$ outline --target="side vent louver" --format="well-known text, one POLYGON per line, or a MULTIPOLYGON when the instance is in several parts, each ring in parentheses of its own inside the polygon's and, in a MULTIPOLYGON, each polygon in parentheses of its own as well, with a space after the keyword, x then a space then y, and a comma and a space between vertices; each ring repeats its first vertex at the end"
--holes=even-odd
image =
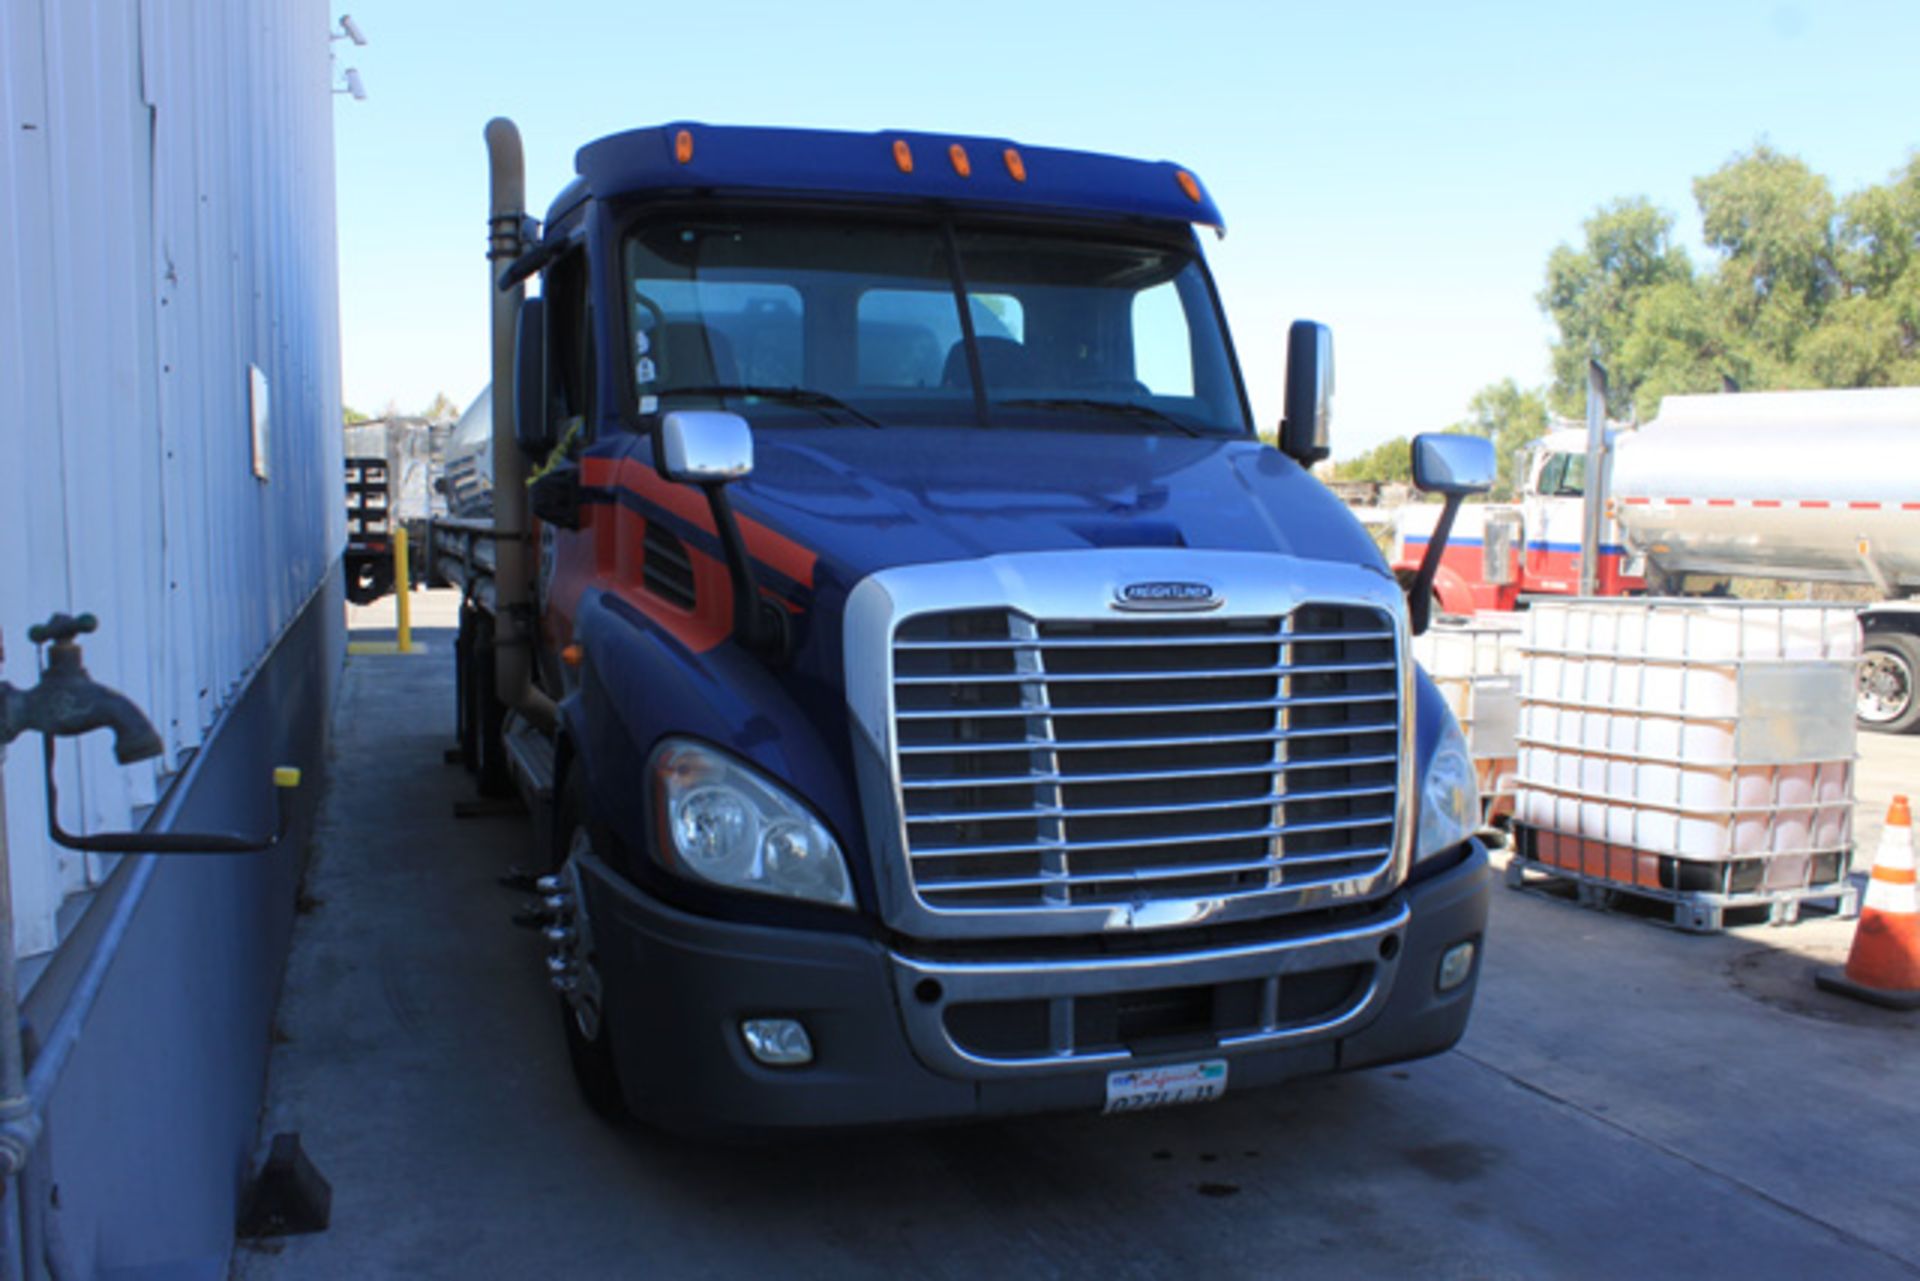
POLYGON ((646 526, 643 542, 643 575, 645 588, 665 600, 683 608, 692 609, 695 604, 695 585, 689 554, 680 539, 659 523, 649 521, 646 526))

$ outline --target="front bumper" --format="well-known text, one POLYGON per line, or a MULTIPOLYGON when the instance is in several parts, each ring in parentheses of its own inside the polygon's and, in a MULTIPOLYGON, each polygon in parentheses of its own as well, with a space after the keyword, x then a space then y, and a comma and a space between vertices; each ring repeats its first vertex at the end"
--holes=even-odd
POLYGON ((720 922, 670 909, 590 864, 585 887, 608 999, 606 1018, 630 1102, 637 1115, 670 1129, 749 1134, 1101 1108, 1109 1070, 1224 1057, 1232 1090, 1433 1054, 1452 1046, 1465 1029, 1478 977, 1479 950, 1467 980, 1443 994, 1435 982, 1441 957, 1454 944, 1483 938, 1492 878, 1486 854, 1476 841, 1461 864, 1385 899, 1369 916, 1314 933, 1175 952, 1010 961, 941 960, 898 953, 870 939, 720 922), (1194 1000, 1219 991, 1245 996, 1241 1015, 1197 1038, 1134 1038, 1093 1016, 1116 1001, 1194 1000), (770 1068, 751 1060, 738 1034, 741 1019, 798 1017, 809 1029, 816 1060, 803 1068, 770 1068), (1015 1001, 1040 1045, 974 1044, 954 1032, 954 1008, 1015 1001), (1290 1009, 1286 996, 1317 984, 1329 999, 1290 1009))

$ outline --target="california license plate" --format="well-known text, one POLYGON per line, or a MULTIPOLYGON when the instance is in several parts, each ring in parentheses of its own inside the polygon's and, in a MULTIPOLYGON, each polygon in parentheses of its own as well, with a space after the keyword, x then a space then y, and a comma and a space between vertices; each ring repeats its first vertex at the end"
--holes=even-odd
POLYGON ((1111 1114, 1214 1100, 1224 1095, 1227 1081, 1227 1064, 1223 1059, 1181 1065, 1119 1070, 1108 1074, 1104 1113, 1111 1114))

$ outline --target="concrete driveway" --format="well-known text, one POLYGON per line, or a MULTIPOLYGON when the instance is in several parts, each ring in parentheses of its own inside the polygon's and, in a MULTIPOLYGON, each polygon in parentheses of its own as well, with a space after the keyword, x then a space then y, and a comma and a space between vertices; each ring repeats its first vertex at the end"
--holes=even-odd
MULTIPOLYGON (((330 1231, 237 1249, 234 1275, 254 1281, 379 1277, 1365 1277, 1914 1277, 1920 1265, 1920 1017, 1865 1009, 1812 989, 1811 962, 1844 956, 1852 925, 1827 921, 1701 937, 1531 894, 1498 890, 1479 1007, 1464 1044, 1437 1060, 1124 1119, 1074 1116, 752 1149, 703 1147, 598 1123, 575 1098, 535 937, 508 925, 519 899, 494 880, 526 853, 524 819, 450 817, 468 784, 440 755, 451 735, 450 633, 428 631, 426 656, 352 658, 338 712, 335 771, 286 984, 262 1135, 296 1128, 335 1190, 330 1231)), ((1920 739, 1863 738, 1863 847, 1870 852, 1888 791, 1920 788, 1920 739)))

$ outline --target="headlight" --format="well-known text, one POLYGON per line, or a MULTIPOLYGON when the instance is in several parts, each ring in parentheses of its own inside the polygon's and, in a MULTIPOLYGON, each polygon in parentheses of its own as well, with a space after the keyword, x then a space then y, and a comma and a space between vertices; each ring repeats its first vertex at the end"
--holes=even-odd
POLYGON ((716 750, 685 740, 666 740, 655 750, 651 763, 658 827, 659 854, 675 872, 719 886, 852 907, 854 900, 842 853, 832 835, 797 798, 755 771, 716 750))
POLYGON ((1463 733, 1454 719, 1449 715, 1423 777, 1415 861, 1434 856, 1468 838, 1479 827, 1479 802, 1477 778, 1463 733))

